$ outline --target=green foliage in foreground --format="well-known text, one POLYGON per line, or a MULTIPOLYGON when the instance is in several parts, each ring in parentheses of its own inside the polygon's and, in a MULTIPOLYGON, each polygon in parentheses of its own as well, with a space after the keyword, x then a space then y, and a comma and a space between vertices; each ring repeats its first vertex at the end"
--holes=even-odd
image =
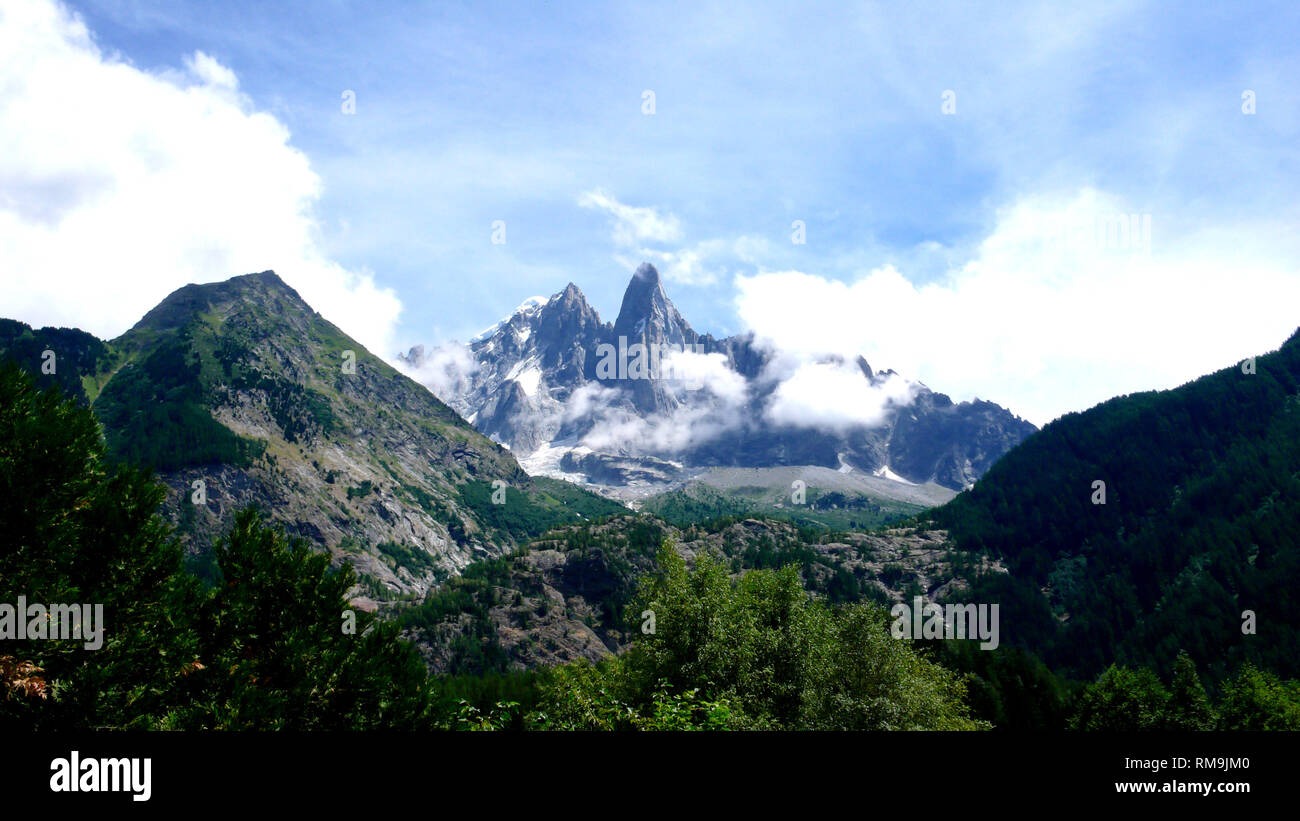
POLYGON ((0 603, 15 607, 20 596, 29 604, 102 604, 105 625, 102 648, 86 649, 82 640, 8 639, 0 643, 0 727, 144 727, 167 710, 173 687, 196 656, 197 637, 185 626, 197 595, 192 579, 181 572, 181 550, 156 514, 165 491, 134 469, 106 466, 99 428, 90 411, 54 391, 38 391, 31 377, 11 363, 0 364, 0 603))
MULTIPOLYGON (((354 575, 348 565, 332 571, 327 557, 267 526, 255 511, 244 511, 215 548, 211 584, 202 585, 184 569, 180 547, 157 512, 166 490, 142 473, 108 461, 99 428, 89 410, 53 391, 42 391, 18 367, 0 364, 0 604, 102 604, 105 618, 102 648, 88 649, 82 639, 6 639, 0 647, 0 729, 595 729, 618 730, 817 729, 983 729, 992 724, 1019 728, 1068 726, 1080 730, 1300 730, 1300 684, 1246 663, 1209 698, 1191 657, 1179 655, 1167 683, 1150 670, 1110 667, 1067 706, 1068 688, 1030 655, 941 649, 935 654, 889 636, 889 619, 878 606, 861 603, 836 606, 808 596, 795 566, 753 570, 734 580, 718 561, 701 554, 693 569, 666 543, 629 609, 629 621, 640 625, 652 611, 655 631, 640 634, 625 655, 594 665, 579 663, 544 671, 430 679, 414 648, 398 638, 399 626, 356 611, 355 633, 343 630, 354 575), (941 658, 961 674, 934 663, 941 658)), ((500 583, 505 563, 489 562, 467 570, 465 584, 500 583)), ((452 598, 436 606, 460 607, 452 598)))
POLYGON ((88 650, 80 640, 14 640, 0 659, 0 726, 22 728, 248 729, 507 728, 972 728, 982 725, 966 717, 961 680, 889 637, 883 612, 862 605, 835 611, 807 597, 795 568, 751 572, 734 584, 721 565, 702 557, 693 573, 669 546, 660 551, 661 574, 645 581, 634 611, 655 610, 657 632, 643 636, 626 656, 597 667, 573 665, 543 675, 543 684, 502 676, 495 685, 431 682, 413 647, 397 638, 397 627, 357 612, 355 634, 343 630, 353 572, 346 566, 331 572, 328 557, 264 524, 258 513, 246 509, 215 547, 215 583, 204 587, 183 568, 180 546, 156 512, 166 490, 138 471, 110 464, 91 411, 38 388, 19 368, 0 368, 0 601, 104 604, 104 647, 88 650))
POLYGON ((834 609, 805 593, 795 568, 750 571, 733 583, 724 567, 708 556, 698 556, 693 572, 667 542, 658 555, 659 573, 645 580, 631 614, 641 622, 653 611, 655 632, 642 634, 624 655, 596 666, 577 664, 556 670, 543 686, 539 709, 532 717, 533 726, 557 729, 832 729, 854 730, 981 729, 988 726, 969 717, 962 678, 921 657, 907 642, 891 638, 887 614, 877 606, 861 604, 834 609))
POLYGON ((967 675, 968 701, 975 717, 988 721, 998 730, 1064 730, 1070 713, 1073 691, 1079 686, 1059 678, 1039 659, 1018 647, 1003 645, 992 651, 983 650, 973 641, 934 640, 919 642, 935 654, 929 657, 948 668, 967 675))
POLYGON ((53 392, 38 391, 30 377, 12 365, 0 365, 0 603, 100 604, 104 613, 103 646, 89 650, 83 640, 5 640, 0 653, 0 727, 39 729, 78 728, 358 729, 428 725, 427 675, 413 648, 396 638, 396 628, 358 612, 355 634, 344 633, 342 621, 353 576, 349 566, 331 573, 327 558, 265 526, 255 512, 245 511, 216 550, 219 584, 205 590, 183 569, 181 548, 157 513, 166 489, 135 470, 108 464, 97 424, 89 411, 53 392))
POLYGON ((254 510, 241 511, 230 533, 215 546, 223 583, 201 603, 197 623, 199 656, 205 667, 192 673, 181 688, 185 704, 166 718, 164 726, 182 728, 255 729, 372 729, 422 726, 427 716, 427 672, 411 646, 398 640, 396 625, 347 608, 347 593, 356 580, 349 564, 330 573, 328 555, 312 551, 304 540, 288 540, 280 531, 266 527, 254 510), (355 633, 343 630, 350 618, 355 617, 355 633))

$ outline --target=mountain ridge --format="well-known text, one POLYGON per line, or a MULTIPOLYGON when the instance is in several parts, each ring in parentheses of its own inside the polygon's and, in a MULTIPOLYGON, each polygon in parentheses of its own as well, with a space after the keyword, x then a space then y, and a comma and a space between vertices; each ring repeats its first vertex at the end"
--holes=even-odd
MULTIPOLYGON (((778 389, 789 376, 777 350, 759 344, 752 332, 718 339, 694 330, 668 298, 657 268, 644 262, 632 273, 614 323, 604 322, 573 282, 541 304, 518 310, 463 348, 473 364, 450 387, 430 385, 480 431, 511 448, 530 473, 557 476, 608 488, 636 485, 644 473, 637 460, 681 463, 685 468, 785 466, 803 464, 900 476, 917 485, 932 481, 957 491, 972 484, 1000 456, 1037 428, 991 401, 956 402, 918 382, 907 381, 891 370, 874 372, 863 356, 824 357, 808 365, 860 374, 863 395, 880 405, 877 419, 844 425, 838 430, 776 418, 772 407, 783 399, 778 389), (599 468, 600 481, 589 471, 571 469, 580 463, 599 468), (611 462, 629 465, 624 477, 609 469, 611 462)), ((430 354, 420 345, 397 357, 416 373, 427 363, 430 354)), ((871 416, 852 406, 841 409, 850 415, 871 416)))

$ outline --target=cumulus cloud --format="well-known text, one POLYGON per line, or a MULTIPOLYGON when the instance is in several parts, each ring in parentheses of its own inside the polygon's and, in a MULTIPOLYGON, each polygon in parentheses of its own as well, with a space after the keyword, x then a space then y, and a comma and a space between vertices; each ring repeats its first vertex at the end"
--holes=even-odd
POLYGON ((738 405, 744 403, 748 397, 748 386, 743 376, 731 369, 723 353, 702 353, 686 349, 671 349, 662 356, 661 371, 665 379, 679 383, 687 389, 704 389, 727 405, 738 405))
POLYGON ((581 444, 596 451, 619 454, 672 456, 703 444, 744 423, 744 417, 736 406, 703 403, 680 407, 673 412, 641 417, 625 406, 609 406, 599 409, 595 425, 581 438, 581 444))
POLYGON ((607 387, 597 382, 590 382, 583 385, 573 392, 564 407, 563 421, 570 422, 605 409, 611 405, 619 392, 615 389, 607 387))
POLYGON ((233 71, 222 65, 214 58, 201 51, 197 51, 192 55, 185 57, 184 62, 188 70, 203 83, 208 86, 218 88, 224 88, 232 92, 238 90, 238 80, 233 71))
POLYGON ((808 354, 860 352, 876 365, 890 367, 962 399, 980 397, 998 402, 1038 424, 1122 393, 1175 386, 1204 373, 1276 347, 1296 328, 1300 286, 1282 225, 1225 223, 1190 231, 1160 213, 1147 214, 1105 193, 1085 188, 1067 196, 1029 196, 1000 211, 995 226, 971 259, 932 283, 917 285, 892 266, 877 267, 851 283, 794 270, 761 272, 736 278, 736 308, 743 323, 775 349, 808 354), (1119 232, 1119 216, 1137 231, 1126 240, 1119 232))
POLYGON ((471 378, 479 366, 468 346, 454 342, 449 342, 426 350, 422 344, 411 349, 405 357, 399 357, 395 363, 405 374, 428 388, 442 401, 452 404, 469 389, 471 378))
POLYGON ((0 13, 0 255, 6 315, 37 325, 75 325, 107 338, 123 332, 170 292, 187 283, 219 281, 238 274, 273 269, 316 309, 379 356, 390 357, 401 303, 392 290, 377 285, 371 272, 348 270, 322 253, 313 211, 323 185, 304 154, 292 146, 287 128, 240 93, 237 75, 213 56, 195 51, 176 69, 151 74, 99 49, 80 17, 50 0, 11 0, 0 13))
POLYGON ((879 381, 869 381, 855 364, 838 361, 803 362, 793 373, 778 384, 764 414, 773 424, 843 432, 855 427, 875 427, 885 422, 891 408, 909 404, 915 396, 915 387, 899 374, 892 374, 879 381))

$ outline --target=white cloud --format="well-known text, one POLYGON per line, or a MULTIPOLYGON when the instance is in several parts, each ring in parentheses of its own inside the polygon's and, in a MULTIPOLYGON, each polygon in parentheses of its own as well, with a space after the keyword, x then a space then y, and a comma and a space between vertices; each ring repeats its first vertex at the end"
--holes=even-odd
POLYGON ((608 388, 597 382, 588 382, 573 392, 565 406, 563 419, 567 422, 580 418, 607 406, 617 392, 613 389, 608 388))
POLYGON ((638 249, 637 256, 644 260, 653 260, 663 276, 667 281, 683 284, 705 286, 715 284, 719 279, 719 272, 706 263, 710 250, 707 244, 703 243, 694 247, 673 251, 659 251, 651 249, 638 249))
POLYGON ((290 145, 286 127, 239 93, 236 74, 211 56, 198 51, 184 60, 184 69, 150 74, 99 50, 80 18, 48 0, 11 0, 0 13, 0 263, 5 315, 31 323, 77 326, 107 338, 122 333, 173 289, 188 283, 220 281, 234 275, 273 269, 316 309, 379 356, 393 354, 393 329, 402 305, 392 290, 377 285, 369 271, 349 271, 322 253, 313 212, 322 184, 305 155, 290 145))
POLYGON ((1092 229, 1117 214, 1133 214, 1139 210, 1101 192, 1086 189, 1070 195, 1028 197, 1001 211, 995 227, 971 259, 938 281, 918 287, 892 266, 876 268, 850 284, 797 271, 768 271, 736 278, 736 307, 743 322, 777 349, 806 353, 863 353, 874 367, 891 367, 964 400, 977 396, 997 402, 1038 424, 1126 392, 1173 387, 1239 359, 1277 347, 1299 324, 1300 278, 1291 262, 1295 254, 1283 225, 1223 223, 1193 232, 1179 231, 1173 221, 1152 213, 1150 247, 1113 247, 1087 239, 1086 230, 1063 235, 1061 225, 1092 229))
POLYGON ((766 417, 776 424, 841 432, 856 427, 875 427, 885 422, 890 408, 910 403, 914 396, 913 386, 896 373, 877 383, 870 382, 855 363, 840 361, 804 362, 787 378, 778 385, 766 410, 766 417))
POLYGON ((657 208, 629 206, 598 189, 583 193, 578 200, 580 207, 602 209, 614 217, 614 239, 617 244, 627 247, 645 241, 658 242, 673 242, 681 237, 681 228, 678 219, 672 214, 660 214, 657 208))
POLYGON ((581 444, 594 450, 622 454, 651 454, 670 456, 712 440, 724 432, 744 425, 747 419, 744 409, 749 396, 749 388, 744 377, 729 368, 725 356, 719 353, 704 354, 689 350, 669 349, 660 362, 659 375, 666 390, 673 392, 685 403, 670 411, 642 416, 634 410, 623 388, 606 386, 595 382, 588 383, 574 391, 565 406, 563 417, 566 422, 589 418, 593 424, 582 437, 581 444))
POLYGON ((686 349, 671 349, 662 357, 661 370, 665 379, 683 383, 688 387, 697 386, 707 390, 716 398, 729 405, 740 405, 748 399, 748 387, 744 378, 729 367, 726 356, 721 353, 706 354, 686 349))
POLYGON ((234 92, 238 89, 238 80, 233 71, 222 65, 214 58, 201 51, 197 51, 193 55, 185 57, 185 65, 189 71, 206 85, 224 88, 234 92))
POLYGON ((705 404, 680 407, 672 412, 643 417, 624 407, 610 407, 601 409, 596 423, 582 439, 582 445, 598 451, 623 454, 656 454, 669 457, 712 440, 721 434, 744 424, 745 420, 736 406, 705 404))
POLYGON ((644 261, 653 261, 667 282, 692 286, 713 286, 723 279, 737 262, 755 265, 758 256, 770 253, 770 244, 762 237, 744 235, 734 240, 718 239, 706 240, 675 250, 663 250, 639 247, 634 252, 615 254, 615 260, 623 267, 632 268, 644 261))
POLYGON ((682 236, 681 224, 676 216, 653 207, 636 207, 626 205, 598 189, 581 194, 578 200, 580 207, 601 209, 614 217, 612 241, 622 250, 613 257, 622 266, 632 268, 646 260, 652 260, 667 281, 689 285, 706 286, 716 284, 725 271, 716 265, 716 258, 732 248, 733 244, 722 240, 710 240, 674 250, 647 247, 645 243, 669 244, 679 241, 682 236))
POLYGON ((450 342, 426 350, 421 344, 410 351, 407 359, 397 359, 394 364, 408 376, 427 387, 442 401, 451 404, 470 388, 470 378, 479 366, 468 346, 454 342, 450 342))
POLYGON ((688 244, 679 244, 683 233, 680 220, 674 215, 653 207, 635 207, 626 205, 597 188, 579 195, 578 204, 583 207, 603 210, 615 217, 612 238, 617 248, 614 259, 620 266, 633 269, 643 261, 653 261, 665 280, 673 283, 705 287, 715 285, 729 274, 728 266, 737 263, 755 264, 759 257, 770 253, 771 245, 765 237, 754 235, 742 235, 732 239, 715 238, 688 244), (663 245, 675 245, 679 247, 664 249, 663 245), (650 247, 646 243, 657 244, 662 247, 650 247))

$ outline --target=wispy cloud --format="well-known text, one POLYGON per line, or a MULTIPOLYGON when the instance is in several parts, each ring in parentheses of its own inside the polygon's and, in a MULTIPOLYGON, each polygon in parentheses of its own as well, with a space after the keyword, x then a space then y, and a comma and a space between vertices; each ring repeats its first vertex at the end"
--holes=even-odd
POLYGON ((681 235, 680 221, 672 213, 661 214, 658 209, 651 207, 626 205, 601 190, 584 192, 577 200, 582 207, 601 209, 613 217, 613 239, 619 246, 632 246, 645 241, 664 243, 677 241, 681 235))

